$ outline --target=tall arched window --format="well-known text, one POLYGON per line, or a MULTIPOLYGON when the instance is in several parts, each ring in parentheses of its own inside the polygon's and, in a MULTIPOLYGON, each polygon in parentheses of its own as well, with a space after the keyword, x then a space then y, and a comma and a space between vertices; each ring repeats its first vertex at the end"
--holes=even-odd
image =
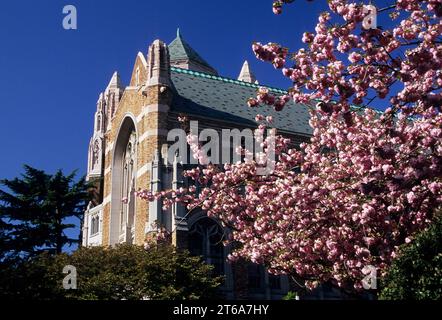
POLYGON ((137 66, 136 70, 135 79, 136 85, 137 87, 140 83, 140 68, 138 67, 137 66))
POLYGON ((97 117, 97 131, 101 131, 101 117, 99 114, 97 117))
POLYGON ((124 242, 131 243, 134 238, 134 231, 135 221, 134 216, 136 199, 134 195, 136 186, 135 180, 137 168, 137 133, 135 124, 136 120, 132 115, 128 115, 122 120, 116 140, 114 141, 111 176, 111 198, 110 231, 109 243, 112 245, 124 242))
POLYGON ((221 226, 214 220, 207 217, 203 217, 193 224, 189 232, 189 250, 192 255, 202 256, 205 262, 214 266, 214 275, 220 275, 224 274, 224 247, 222 242, 223 240, 224 232, 221 226))
POLYGON ((95 217, 95 231, 94 229, 95 233, 94 231, 95 234, 98 233, 99 229, 99 217, 97 217, 99 216, 95 217))
POLYGON ((99 164, 100 158, 101 149, 100 146, 100 142, 97 138, 94 143, 92 147, 92 167, 91 165, 92 170, 95 170, 99 164))
POLYGON ((131 134, 122 158, 121 196, 122 202, 122 207, 120 213, 120 225, 121 231, 125 231, 124 228, 132 228, 134 221, 134 205, 135 199, 134 195, 135 187, 135 173, 134 166, 135 162, 136 144, 136 139, 135 130, 131 134))
POLYGON ((90 231, 91 236, 97 234, 99 231, 99 216, 94 216, 91 218, 91 222, 90 231))
POLYGON ((100 216, 96 216, 95 229, 95 233, 98 233, 99 231, 100 224, 99 217, 100 216))
POLYGON ((95 224, 95 219, 93 216, 91 219, 90 232, 91 237, 93 234, 94 236, 95 224))
POLYGON ((115 112, 115 103, 116 105, 115 98, 115 93, 111 93, 110 97, 111 113, 110 117, 112 118, 114 116, 115 112))

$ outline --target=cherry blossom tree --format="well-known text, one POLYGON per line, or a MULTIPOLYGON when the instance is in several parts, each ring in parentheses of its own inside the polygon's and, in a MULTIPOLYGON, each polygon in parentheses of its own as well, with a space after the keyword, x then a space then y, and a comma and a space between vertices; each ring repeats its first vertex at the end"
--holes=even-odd
MULTIPOLYGON (((202 165, 184 173, 204 187, 197 194, 194 187, 165 191, 154 195, 145 190, 138 195, 148 200, 161 197, 165 206, 178 201, 191 210, 200 207, 231 230, 229 240, 238 244, 230 259, 242 257, 267 266, 272 273, 298 275, 309 289, 326 280, 344 288, 361 289, 365 266, 374 266, 382 276, 397 254, 399 245, 412 241, 415 234, 429 226, 442 202, 442 21, 442 0, 398 0, 385 7, 376 7, 376 15, 385 14, 389 20, 389 28, 373 27, 366 29, 362 25, 374 16, 363 4, 348 0, 329 0, 329 11, 320 15, 314 32, 304 32, 302 39, 306 46, 294 52, 276 43, 254 43, 252 48, 258 59, 270 62, 294 83, 284 96, 275 96, 263 87, 247 103, 252 108, 267 106, 279 111, 291 100, 309 107, 313 134, 309 142, 293 149, 288 139, 278 136, 273 142, 263 138, 264 151, 274 148, 277 158, 271 173, 257 176, 257 169, 270 158, 219 166, 208 164, 194 134, 190 133, 188 141, 194 154, 202 165), (370 109, 373 105, 384 108, 384 113, 370 109)), ((258 116, 258 133, 273 125, 271 117, 258 116)), ((289 0, 273 2, 273 13, 280 14, 289 0)))

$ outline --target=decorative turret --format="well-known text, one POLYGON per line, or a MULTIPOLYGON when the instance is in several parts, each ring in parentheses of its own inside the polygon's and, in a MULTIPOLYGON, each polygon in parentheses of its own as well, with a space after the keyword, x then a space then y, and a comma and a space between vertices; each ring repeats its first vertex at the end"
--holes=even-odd
POLYGON ((149 47, 148 53, 147 72, 147 86, 161 85, 162 86, 171 86, 170 79, 170 70, 169 53, 168 48, 166 44, 160 40, 155 40, 149 47))
POLYGON ((94 118, 94 131, 89 144, 89 155, 87 180, 101 179, 103 173, 104 157, 105 144, 104 135, 106 131, 110 129, 111 118, 113 117, 117 109, 124 90, 124 87, 121 82, 118 72, 114 72, 111 79, 104 92, 100 93, 97 103, 97 106, 94 118))
POLYGON ((106 89, 106 90, 117 89, 122 89, 124 88, 121 82, 120 76, 119 75, 117 71, 116 70, 113 74, 111 79, 106 89))
POLYGON ((106 130, 106 125, 107 117, 106 112, 107 108, 106 100, 104 97, 104 93, 100 93, 97 103, 96 111, 94 117, 94 131, 89 143, 88 162, 87 180, 89 181, 100 178, 102 173, 103 154, 104 148, 104 134, 106 130))
POLYGON ((110 119, 114 116, 116 111, 118 107, 119 101, 120 101, 124 90, 124 86, 122 85, 120 77, 116 70, 113 74, 111 79, 104 93, 105 100, 107 108, 106 112, 107 118, 107 129, 110 129, 110 119))
POLYGON ((257 81, 254 75, 251 71, 247 60, 245 60, 241 69, 240 73, 238 77, 238 80, 251 83, 257 83, 257 81))
POLYGON ((218 75, 217 71, 204 60, 182 37, 180 33, 179 29, 177 29, 177 37, 169 44, 170 60, 171 66, 210 74, 214 75, 218 75))

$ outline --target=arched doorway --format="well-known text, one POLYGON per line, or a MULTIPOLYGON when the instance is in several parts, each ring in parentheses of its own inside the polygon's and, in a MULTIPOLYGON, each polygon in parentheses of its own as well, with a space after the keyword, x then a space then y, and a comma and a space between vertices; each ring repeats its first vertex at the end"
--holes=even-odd
POLYGON ((137 153, 137 133, 134 119, 130 116, 126 116, 122 123, 115 143, 112 170, 111 216, 110 231, 110 244, 123 243, 133 243, 134 239, 136 198, 134 194, 136 189, 137 153))

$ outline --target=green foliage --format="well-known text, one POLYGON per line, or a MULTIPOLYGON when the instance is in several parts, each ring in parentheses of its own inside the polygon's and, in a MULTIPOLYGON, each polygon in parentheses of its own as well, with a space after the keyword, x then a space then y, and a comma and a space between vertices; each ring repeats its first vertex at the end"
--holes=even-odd
POLYGON ((284 300, 299 300, 299 297, 297 293, 292 291, 290 291, 281 299, 284 300))
POLYGON ((395 260, 382 284, 382 290, 380 295, 380 299, 390 300, 391 299, 397 300, 401 299, 414 300, 442 300, 442 218, 439 218, 429 229, 419 234, 412 243, 403 246, 399 257, 395 260))
POLYGON ((0 297, 35 299, 58 299, 117 300, 126 299, 130 300, 151 299, 207 299, 216 297, 217 288, 221 282, 221 278, 215 278, 211 276, 212 267, 201 261, 199 257, 191 257, 188 252, 178 252, 174 247, 167 245, 160 245, 147 250, 139 246, 125 244, 110 248, 95 247, 79 249, 70 255, 64 253, 54 256, 43 254, 26 262, 0 268, 0 297), (61 272, 66 265, 76 266, 77 276, 77 289, 63 290, 62 282, 65 275, 61 272))
POLYGON ((13 258, 19 255, 26 257, 35 255, 44 250, 54 253, 60 253, 64 245, 78 243, 79 238, 70 238, 64 233, 66 229, 75 227, 74 223, 66 223, 66 218, 75 217, 81 220, 91 195, 89 191, 91 187, 83 178, 75 182, 75 171, 66 176, 60 170, 51 175, 26 165, 24 165, 24 173, 21 177, 10 180, 6 179, 0 180, 0 184, 6 188, 0 191, 0 259, 7 258, 13 258))

